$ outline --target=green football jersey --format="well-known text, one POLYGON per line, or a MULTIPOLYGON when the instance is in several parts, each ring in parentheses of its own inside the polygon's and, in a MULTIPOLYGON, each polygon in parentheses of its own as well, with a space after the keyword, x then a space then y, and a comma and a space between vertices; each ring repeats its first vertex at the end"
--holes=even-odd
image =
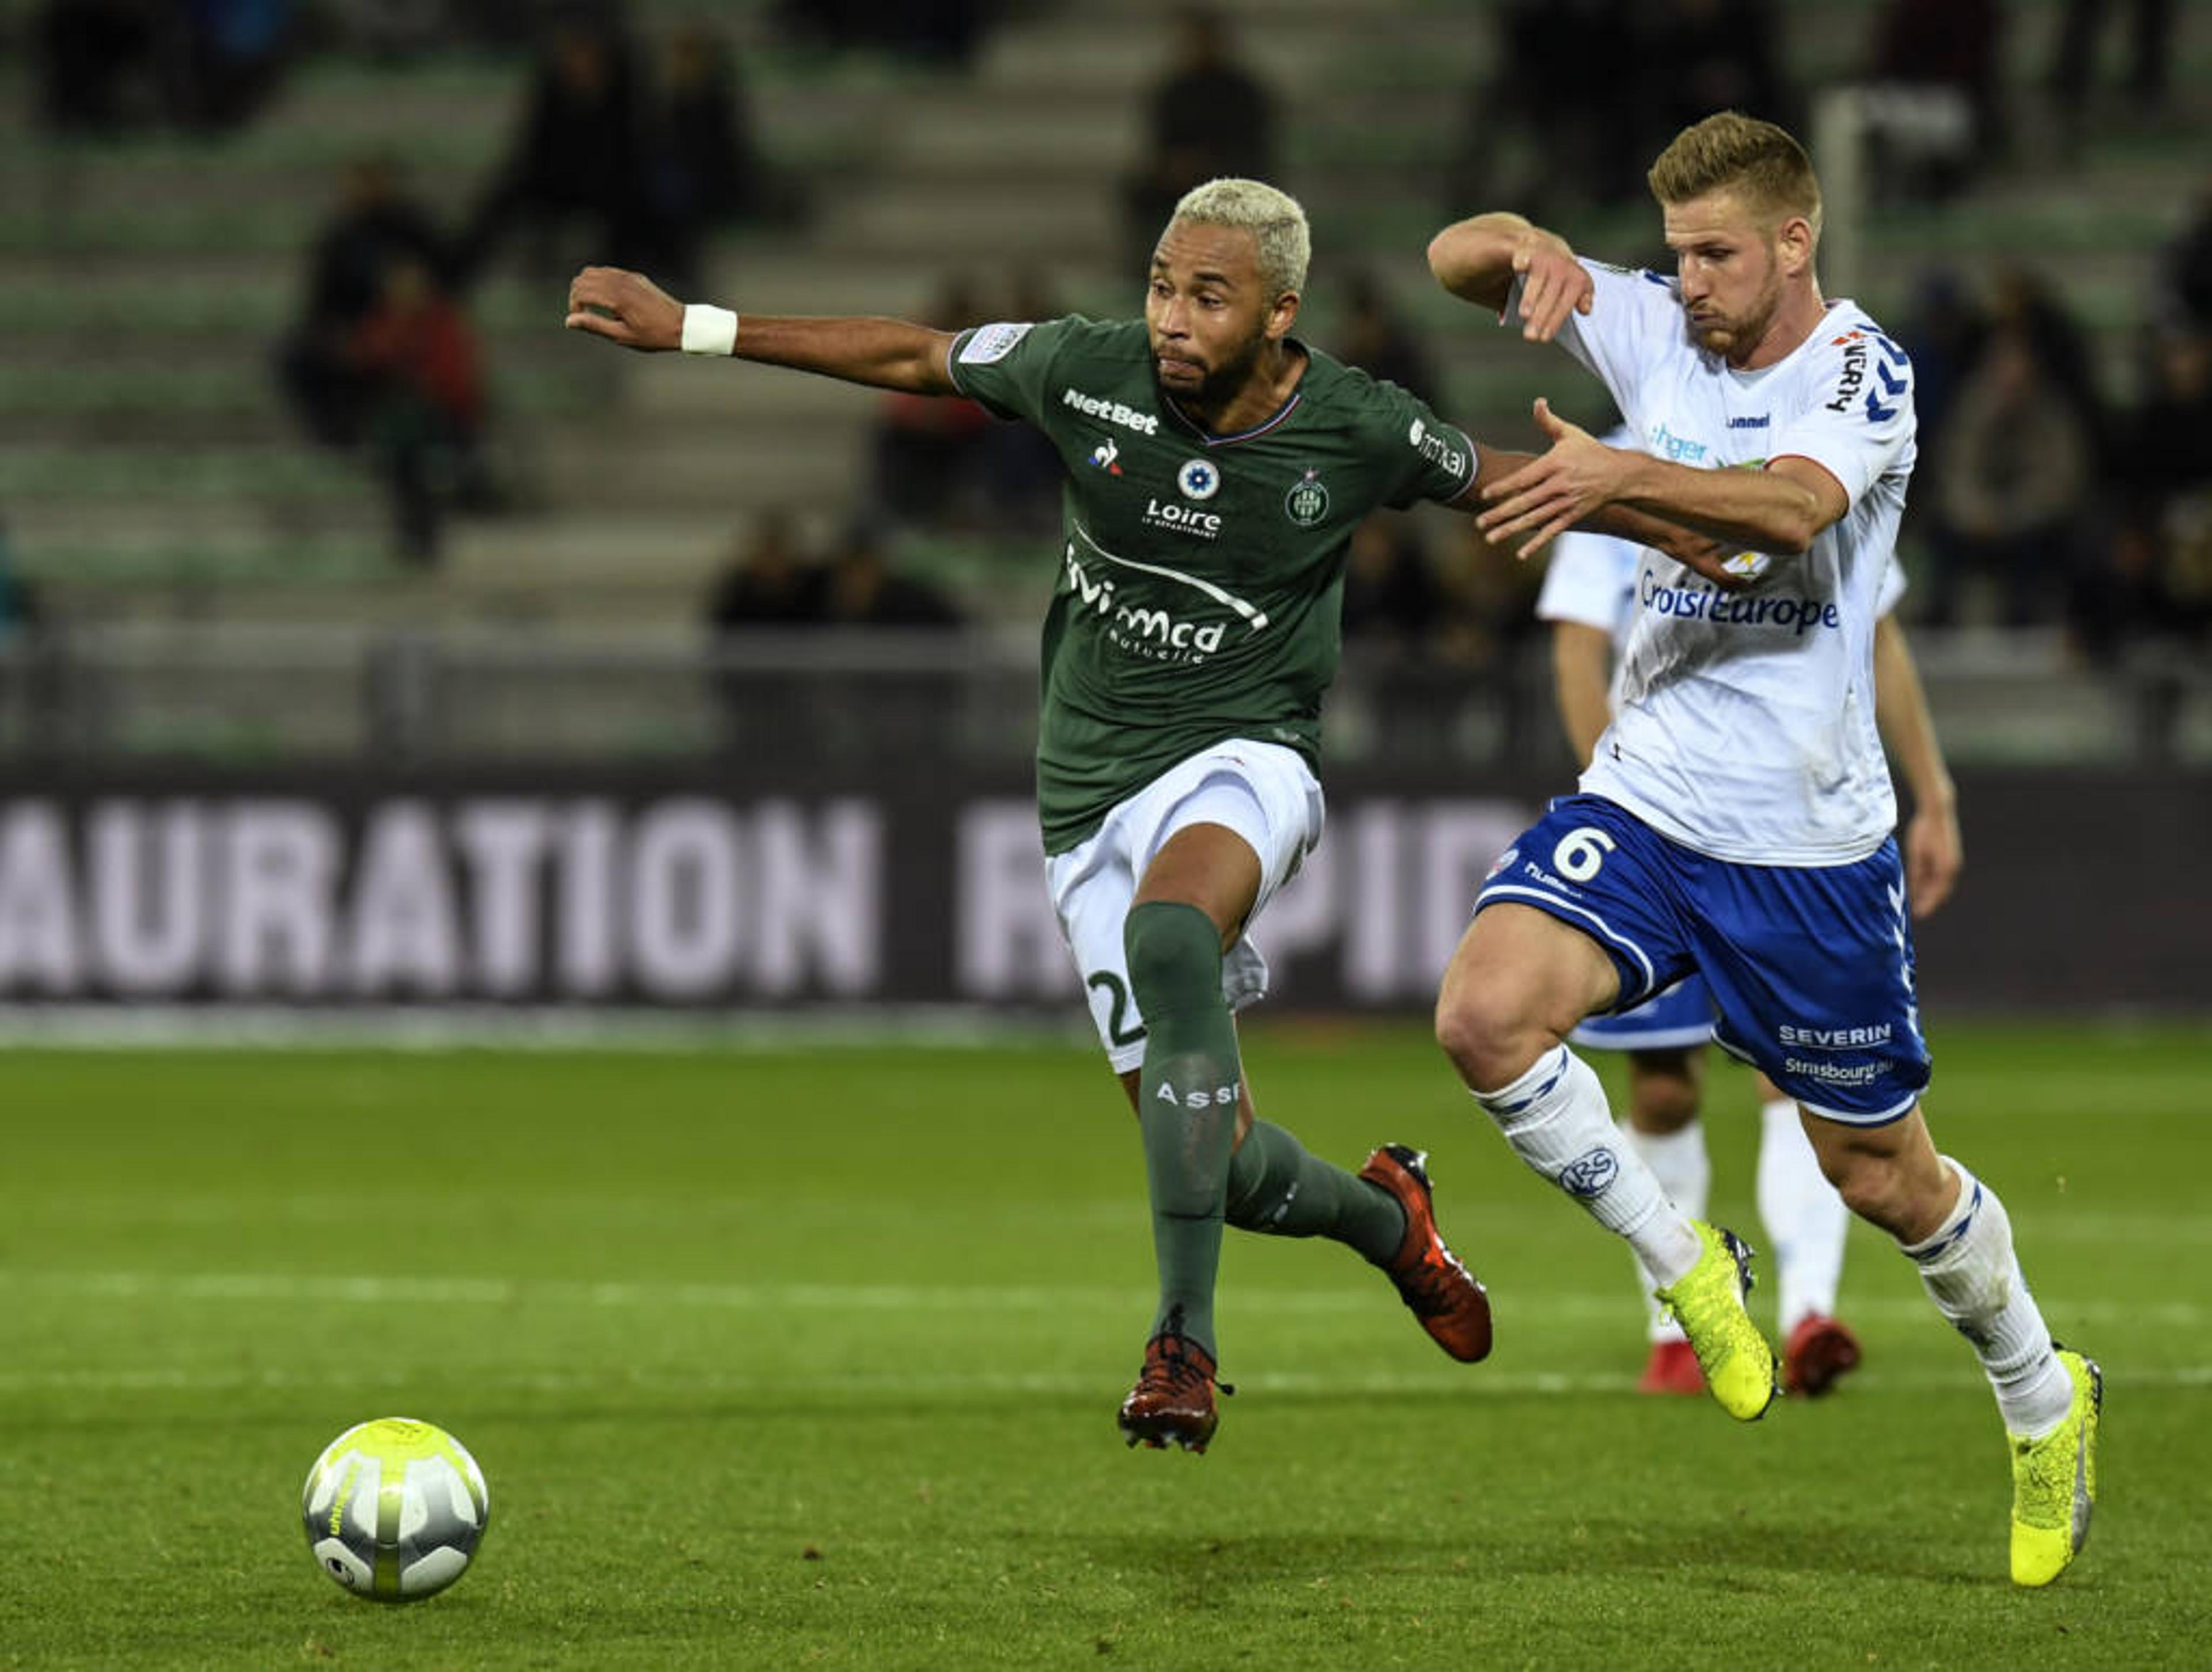
POLYGON ((1109 809, 1181 760, 1221 741, 1239 737, 1286 745, 1318 764, 1322 698, 1339 665, 1343 561, 1353 528, 1376 508, 1457 497, 1477 472, 1474 445, 1409 393, 1312 350, 1298 388, 1274 416, 1243 434, 1214 436, 1198 429, 1158 386, 1144 323, 1068 319, 988 325, 959 334, 949 359, 959 388, 1001 416, 1034 423, 1053 443, 1066 468, 1062 565, 1044 629, 1036 785, 1047 852, 1062 853, 1093 834, 1109 809))

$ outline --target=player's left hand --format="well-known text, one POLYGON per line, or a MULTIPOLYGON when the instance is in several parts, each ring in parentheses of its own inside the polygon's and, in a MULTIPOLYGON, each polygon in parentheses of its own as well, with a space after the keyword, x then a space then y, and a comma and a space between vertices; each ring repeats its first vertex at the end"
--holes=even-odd
POLYGON ((1917 807, 1905 833, 1905 856, 1908 897, 1912 915, 1917 921, 1934 914, 1952 894, 1963 866, 1963 841, 1954 805, 1949 802, 1917 807))
POLYGON ((621 345, 642 351, 668 351, 682 346, 684 307, 643 275, 616 268, 593 266, 582 269, 569 286, 566 327, 601 336, 621 345))
POLYGON ((1545 398, 1539 398, 1533 407, 1536 422, 1551 442, 1547 451, 1518 471, 1482 490, 1490 508, 1476 515, 1476 524, 1492 545, 1518 540, 1519 556, 1527 558, 1611 501, 1617 477, 1619 455, 1579 427, 1553 414, 1545 398))

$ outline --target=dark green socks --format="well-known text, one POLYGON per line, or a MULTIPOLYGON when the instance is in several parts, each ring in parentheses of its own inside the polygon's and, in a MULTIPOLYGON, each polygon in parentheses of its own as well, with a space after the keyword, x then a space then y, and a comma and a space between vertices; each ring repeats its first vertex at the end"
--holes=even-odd
POLYGON ((1222 992, 1219 933, 1208 915, 1195 906, 1152 901, 1134 906, 1125 921, 1124 939, 1132 991, 1148 1031, 1138 1100, 1160 1281, 1159 1309, 1152 1333, 1174 1328, 1215 1357, 1213 1300, 1239 1097, 1240 1068, 1233 1021, 1222 992))
POLYGON ((1395 1256, 1405 1237, 1406 1215, 1396 1198, 1380 1187, 1306 1152, 1292 1134, 1270 1122, 1256 1120, 1231 1160, 1225 1206, 1226 1221, 1242 1230, 1295 1237, 1323 1237, 1346 1243, 1375 1264, 1382 1264, 1395 1256))

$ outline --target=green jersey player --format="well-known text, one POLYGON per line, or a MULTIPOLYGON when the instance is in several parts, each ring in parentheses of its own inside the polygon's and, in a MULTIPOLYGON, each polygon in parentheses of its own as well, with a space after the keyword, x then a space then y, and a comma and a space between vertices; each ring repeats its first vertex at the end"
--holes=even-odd
MULTIPOLYGON (((1107 1052, 1139 1117, 1161 1291, 1139 1380, 1119 1416, 1128 1443, 1203 1450, 1217 1426, 1213 1291, 1223 1227, 1342 1241, 1382 1268, 1443 1350, 1463 1362, 1480 1359, 1492 1341, 1487 1297, 1436 1231, 1423 1156, 1401 1145, 1376 1149, 1357 1176, 1307 1153, 1287 1131, 1256 1118, 1240 1067, 1232 1010, 1264 992, 1266 967, 1248 933, 1254 920, 1320 837, 1323 808, 1316 778, 1322 700, 1337 665, 1342 561, 1352 529, 1375 508, 1428 499, 1479 511, 1478 490, 1523 460, 1480 448, 1402 390, 1346 367, 1292 337, 1309 258, 1310 233, 1297 202, 1261 182, 1223 179, 1196 188, 1179 204, 1154 251, 1143 320, 1008 322, 950 333, 888 319, 770 317, 678 303, 638 274, 586 268, 571 285, 568 325, 632 348, 732 356, 915 393, 966 396, 1040 428, 1060 453, 1067 474, 1059 581, 1045 629, 1037 781, 1050 889, 1107 1052)), ((1607 520, 1611 531, 1672 541, 1680 532, 1624 511, 1607 520)))

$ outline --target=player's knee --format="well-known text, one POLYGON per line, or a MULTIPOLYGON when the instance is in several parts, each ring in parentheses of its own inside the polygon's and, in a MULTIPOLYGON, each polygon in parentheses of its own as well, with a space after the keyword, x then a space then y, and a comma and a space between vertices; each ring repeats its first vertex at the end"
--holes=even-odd
POLYGON ((1522 996, 1510 982, 1488 973, 1474 973, 1449 982, 1439 997, 1434 1017, 1435 1038, 1469 1088, 1478 1091, 1493 1090, 1515 1079, 1556 1037, 1535 1022, 1522 996))
POLYGON ((1912 1181, 1899 1158, 1865 1151, 1845 1148, 1821 1154, 1822 1169, 1848 1208, 1857 1216, 1898 1236, 1915 1217, 1912 1181))
POLYGON ((1123 939, 1132 993, 1140 1011, 1149 1016, 1189 1010, 1219 998, 1222 963, 1219 931, 1203 909, 1180 902, 1151 901, 1133 906, 1125 920, 1123 939))

